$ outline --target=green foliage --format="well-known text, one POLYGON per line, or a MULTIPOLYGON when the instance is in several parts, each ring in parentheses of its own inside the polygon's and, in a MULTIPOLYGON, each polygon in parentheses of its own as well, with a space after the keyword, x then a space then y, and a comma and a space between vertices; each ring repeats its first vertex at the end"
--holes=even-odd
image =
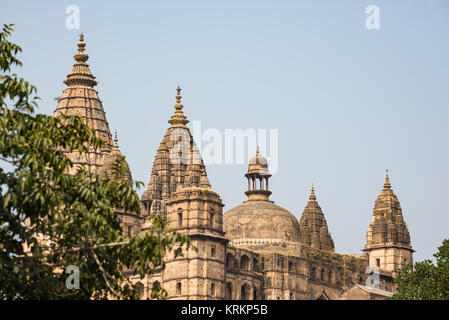
POLYGON ((436 264, 429 260, 426 260, 422 262, 416 262, 414 265, 410 264, 406 265, 404 269, 400 270, 395 280, 397 287, 397 292, 391 299, 412 300, 449 300, 449 240, 446 239, 438 249, 438 252, 434 256, 436 259, 436 264))
MULTIPOLYGON (((22 49, 7 40, 13 30, 11 25, 4 25, 0 35, 0 236, 0 299, 130 299, 137 298, 137 293, 133 286, 125 286, 130 283, 129 274, 142 276, 154 273, 155 268, 164 267, 163 256, 173 249, 176 255, 182 254, 181 248, 190 248, 190 237, 175 232, 165 233, 166 222, 157 217, 150 217, 153 227, 129 239, 123 231, 119 220, 113 208, 119 208, 128 212, 140 213, 140 202, 132 186, 123 179, 126 168, 122 158, 113 165, 113 178, 103 178, 81 167, 72 175, 67 172, 74 165, 61 150, 77 150, 84 153, 89 145, 100 149, 104 144, 84 122, 80 117, 66 116, 57 118, 41 114, 35 114, 34 109, 37 105, 36 88, 15 74, 10 73, 12 66, 22 66, 16 56, 22 49), (66 268, 71 265, 78 266, 80 274, 80 290, 66 289, 66 268)), ((151 297, 158 299, 166 297, 164 290, 155 286, 151 297)))

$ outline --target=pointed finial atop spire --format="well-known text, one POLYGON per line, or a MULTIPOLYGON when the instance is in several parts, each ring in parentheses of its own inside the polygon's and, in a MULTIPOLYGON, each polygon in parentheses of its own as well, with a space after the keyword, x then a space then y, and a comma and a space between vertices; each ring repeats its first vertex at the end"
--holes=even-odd
POLYGON ((73 66, 72 71, 64 82, 68 86, 84 86, 93 87, 97 85, 97 82, 89 69, 89 67, 86 62, 89 57, 85 50, 84 34, 83 36, 82 32, 79 36, 79 42, 77 43, 78 49, 74 55, 75 63, 73 66))
POLYGON ((260 155, 260 150, 259 145, 257 145, 256 152, 257 155, 260 155))
POLYGON ((313 185, 313 184, 312 182, 311 193, 309 197, 309 200, 315 201, 316 200, 316 196, 314 190, 315 192, 313 185))
POLYGON ((114 145, 118 145, 117 130, 115 130, 114 145))
POLYGON ((75 53, 74 57, 77 62, 85 62, 87 61, 89 57, 87 53, 83 52, 85 51, 85 47, 84 36, 82 32, 79 37, 79 42, 77 43, 78 47, 78 51, 79 52, 75 53))
POLYGON ((386 176, 384 185, 384 189, 391 189, 391 185, 389 179, 389 173, 388 175, 389 170, 387 168, 386 171, 386 176))
POLYGON ((182 90, 178 84, 176 91, 177 89, 176 102, 177 100, 177 105, 181 104, 181 100, 182 96, 180 94, 181 90, 182 90))
POLYGON ((177 87, 176 103, 174 106, 175 110, 176 109, 175 113, 168 122, 172 125, 179 125, 184 126, 189 122, 185 116, 182 111, 183 105, 181 104, 181 100, 182 96, 180 95, 181 89, 179 85, 177 87))

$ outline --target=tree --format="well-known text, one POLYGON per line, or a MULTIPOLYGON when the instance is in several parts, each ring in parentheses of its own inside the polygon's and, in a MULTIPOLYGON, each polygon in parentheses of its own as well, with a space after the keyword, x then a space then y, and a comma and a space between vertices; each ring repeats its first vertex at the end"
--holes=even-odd
MULTIPOLYGON (((0 34, 0 237, 0 299, 102 299, 113 298, 122 299, 137 298, 137 293, 133 286, 124 284, 131 282, 128 274, 139 275, 152 274, 157 267, 164 267, 163 256, 173 249, 175 256, 182 255, 182 248, 190 249, 190 240, 188 236, 174 232, 164 233, 166 221, 152 216, 152 227, 129 239, 124 232, 113 208, 121 208, 129 212, 140 213, 140 202, 132 186, 124 179, 125 163, 122 158, 115 163, 112 178, 105 178, 89 172, 83 166, 73 175, 66 173, 73 164, 60 149, 87 151, 86 144, 100 148, 104 143, 80 117, 74 116, 54 117, 42 114, 35 114, 34 110, 37 105, 36 88, 15 73, 11 73, 11 67, 21 67, 21 63, 16 56, 22 51, 19 46, 8 41, 13 31, 12 25, 4 25, 0 34), (78 290, 68 289, 65 282, 70 275, 65 272, 70 265, 79 268, 80 285, 78 290)), ((152 293, 153 298, 164 298, 167 292, 155 287, 152 293)))
POLYGON ((416 262, 413 266, 412 264, 406 265, 404 269, 400 270, 395 280, 397 287, 397 292, 393 295, 392 299, 412 300, 449 300, 449 240, 446 239, 438 249, 438 251, 434 256, 436 259, 436 265, 430 260, 426 260, 422 262, 416 262))

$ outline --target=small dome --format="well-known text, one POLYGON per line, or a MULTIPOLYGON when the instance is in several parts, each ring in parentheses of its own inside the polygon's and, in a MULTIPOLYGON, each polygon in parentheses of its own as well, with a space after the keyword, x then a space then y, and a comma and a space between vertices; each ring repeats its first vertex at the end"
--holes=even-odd
POLYGON ((255 239, 278 240, 281 242, 291 241, 289 242, 300 242, 300 229, 299 224, 295 216, 287 210, 275 204, 271 201, 263 200, 251 200, 231 209, 224 215, 223 220, 224 230, 226 233, 226 237, 232 240, 245 239, 255 239))
POLYGON ((269 175, 268 165, 267 160, 265 157, 260 154, 259 147, 257 147, 256 155, 249 160, 248 170, 248 174, 256 174, 269 175))

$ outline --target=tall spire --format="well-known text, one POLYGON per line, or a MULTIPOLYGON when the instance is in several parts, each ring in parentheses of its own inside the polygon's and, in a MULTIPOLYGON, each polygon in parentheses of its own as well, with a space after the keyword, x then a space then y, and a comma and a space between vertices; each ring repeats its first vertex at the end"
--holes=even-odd
POLYGON ((181 100, 181 89, 178 85, 176 97, 175 112, 168 122, 171 124, 167 130, 158 148, 153 164, 149 183, 141 198, 142 207, 144 208, 144 215, 155 214, 165 217, 167 213, 167 209, 166 205, 169 198, 179 190, 189 187, 200 187, 206 189, 211 189, 210 183, 207 177, 205 166, 200 153, 196 146, 192 135, 189 129, 186 125, 189 122, 182 111, 183 106, 181 100))
POLYGON ((64 82, 67 86, 63 91, 54 113, 55 118, 61 115, 77 115, 83 118, 88 126, 94 130, 96 137, 103 139, 105 142, 105 147, 101 150, 96 150, 93 146, 89 146, 88 151, 80 155, 77 151, 63 150, 67 157, 72 160, 75 165, 69 173, 75 173, 77 165, 87 165, 89 169, 95 172, 102 166, 104 154, 110 152, 113 145, 112 137, 103 107, 97 91, 93 88, 97 83, 86 62, 89 57, 85 50, 84 34, 80 34, 77 46, 77 50, 74 56, 75 62, 71 72, 64 82))
POLYGON ((368 228, 366 236, 366 243, 364 251, 370 253, 370 265, 376 265, 381 268, 386 270, 395 271, 406 263, 411 263, 413 250, 411 246, 410 235, 403 216, 399 200, 393 191, 390 184, 388 170, 387 170, 384 184, 382 189, 375 202, 372 217, 372 221, 368 228), (385 255, 388 251, 388 257, 385 255), (384 250, 389 247, 389 250, 384 250))
POLYGON ((181 100, 182 96, 180 95, 181 89, 179 85, 178 86, 176 90, 177 90, 176 101, 176 105, 175 103, 174 107, 176 111, 168 122, 170 124, 173 126, 184 126, 189 122, 184 114, 182 110, 183 106, 181 103, 181 100))
POLYGON ((300 230, 301 242, 312 248, 330 251, 335 251, 334 242, 329 232, 326 220, 321 208, 316 200, 315 190, 312 184, 309 200, 301 216, 300 223, 300 230))

